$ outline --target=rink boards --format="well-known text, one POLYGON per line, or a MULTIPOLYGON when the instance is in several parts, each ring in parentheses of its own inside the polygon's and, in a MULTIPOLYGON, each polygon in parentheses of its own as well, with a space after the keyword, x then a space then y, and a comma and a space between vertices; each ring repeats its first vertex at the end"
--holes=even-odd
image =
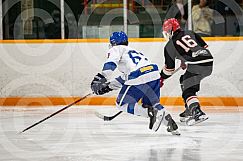
MULTIPOLYGON (((74 39, 72 40, 4 40, 0 42, 0 47, 1 51, 0 62, 1 67, 0 74, 0 93, 1 91, 0 105, 5 106, 30 106, 63 105, 68 104, 77 98, 90 93, 90 83, 94 76, 102 69, 102 65, 106 58, 106 52, 108 49, 108 39, 74 39)), ((201 89, 198 94, 200 99, 204 106, 243 106, 243 56, 241 51, 243 51, 243 37, 214 37, 212 38, 205 38, 214 57, 214 65, 213 74, 209 77, 202 81, 201 89)), ((143 39, 130 39, 130 45, 143 53, 159 66, 160 70, 163 66, 163 48, 166 42, 162 39, 156 38, 145 38, 143 39)), ((183 71, 181 70, 166 82, 164 86, 161 90, 161 102, 165 105, 182 106, 181 92, 179 84, 179 78, 183 71)), ((115 99, 119 91, 113 91, 105 96, 99 97, 93 96, 79 103, 81 105, 114 105, 115 99)))

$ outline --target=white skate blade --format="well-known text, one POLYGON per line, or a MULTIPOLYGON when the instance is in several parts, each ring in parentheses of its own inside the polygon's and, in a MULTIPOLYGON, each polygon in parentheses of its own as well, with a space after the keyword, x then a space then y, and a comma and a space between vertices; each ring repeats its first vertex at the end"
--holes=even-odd
POLYGON ((180 117, 180 122, 186 122, 189 118, 190 117, 180 117))
POLYGON ((172 131, 171 134, 173 135, 177 135, 177 136, 181 135, 178 130, 174 130, 176 131, 172 131))
POLYGON ((204 121, 208 119, 208 116, 204 115, 202 115, 199 120, 195 121, 195 119, 191 119, 191 118, 186 121, 186 125, 191 126, 195 125, 204 121))

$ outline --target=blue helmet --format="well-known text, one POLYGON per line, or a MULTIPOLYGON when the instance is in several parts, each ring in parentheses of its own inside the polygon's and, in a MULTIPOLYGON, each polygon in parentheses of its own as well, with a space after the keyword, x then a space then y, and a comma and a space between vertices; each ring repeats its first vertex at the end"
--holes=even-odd
POLYGON ((121 31, 119 32, 113 32, 111 36, 110 37, 110 43, 112 46, 119 45, 123 45, 127 43, 128 43, 128 38, 125 32, 121 31))

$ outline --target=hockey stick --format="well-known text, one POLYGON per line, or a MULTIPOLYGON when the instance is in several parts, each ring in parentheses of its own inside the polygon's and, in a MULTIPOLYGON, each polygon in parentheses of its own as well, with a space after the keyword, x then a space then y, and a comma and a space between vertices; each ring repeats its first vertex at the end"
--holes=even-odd
MULTIPOLYGON (((119 111, 119 112, 112 116, 106 116, 101 114, 97 112, 95 114, 97 117, 105 121, 111 121, 112 120, 123 112, 124 111, 119 111)), ((182 68, 180 67, 179 67, 175 70, 174 70, 172 74, 174 74, 180 70, 182 68)))
POLYGON ((28 130, 41 123, 57 114, 74 105, 83 100, 89 96, 93 94, 94 93, 91 93, 87 94, 87 95, 83 97, 68 105, 52 114, 47 117, 43 119, 28 127, 20 132, 18 133, 20 134, 28 130))
POLYGON ((105 121, 111 121, 112 120, 123 112, 124 111, 119 111, 119 112, 112 116, 105 116, 97 112, 95 114, 97 117, 103 119, 105 121))

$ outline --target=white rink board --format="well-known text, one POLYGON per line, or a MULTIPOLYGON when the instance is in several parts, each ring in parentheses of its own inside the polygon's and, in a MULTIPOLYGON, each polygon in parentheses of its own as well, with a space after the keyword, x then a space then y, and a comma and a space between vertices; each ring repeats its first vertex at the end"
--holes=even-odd
MULTIPOLYGON (((108 49, 108 43, 54 43, 40 44, 36 43, 20 44, 6 44, 2 43, 0 46, 1 53, 0 54, 0 76, 0 91, 2 97, 19 96, 45 96, 79 96, 89 92, 90 81, 92 80, 94 75, 100 71, 106 58, 106 52, 108 49)), ((203 81, 201 90, 199 94, 201 96, 243 96, 243 53, 243 41, 208 41, 209 47, 215 59, 213 75, 203 81)), ((161 70, 163 63, 163 48, 166 42, 131 42, 130 45, 138 49, 153 61, 158 64, 161 70)), ((163 96, 180 96, 179 76, 184 72, 180 71, 166 83, 161 94, 163 96)), ((111 96, 116 96, 117 92, 113 92, 108 95, 111 96)))
MULTIPOLYGON (((97 111, 106 115, 112 115, 118 111, 114 107, 108 107, 74 106, 37 126, 22 134, 16 134, 21 130, 63 107, 24 108, 18 108, 12 107, 0 109, 0 160, 37 161, 41 161, 45 160, 52 161, 145 161, 219 161, 241 161, 243 157, 243 131, 242 112, 232 113, 208 113, 209 118, 206 122, 190 127, 184 125, 178 122, 181 136, 173 136, 166 132, 165 127, 162 126, 156 134, 148 129, 148 120, 144 118, 123 114, 109 122, 105 122, 96 117, 93 112, 97 111)), ((178 112, 172 114, 177 123, 178 121, 178 112)))

